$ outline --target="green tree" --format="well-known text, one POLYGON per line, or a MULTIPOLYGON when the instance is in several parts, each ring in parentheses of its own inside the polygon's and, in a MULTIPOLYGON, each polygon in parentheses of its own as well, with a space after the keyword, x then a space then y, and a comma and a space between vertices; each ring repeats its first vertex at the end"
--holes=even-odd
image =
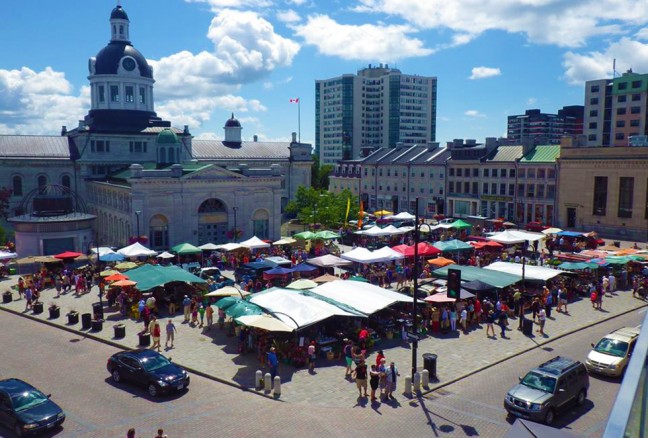
POLYGON ((329 177, 332 172, 334 167, 328 164, 321 165, 320 163, 319 156, 315 154, 312 155, 313 163, 311 169, 311 184, 313 188, 317 189, 321 189, 328 190, 329 184, 329 177))
POLYGON ((351 199, 351 204, 348 221, 357 218, 359 207, 359 202, 357 197, 353 195, 349 190, 345 190, 338 194, 315 188, 300 186, 296 194, 295 199, 288 204, 286 208, 287 212, 295 214, 300 221, 304 223, 315 224, 320 224, 328 228, 336 228, 340 226, 344 223, 348 200, 351 199))

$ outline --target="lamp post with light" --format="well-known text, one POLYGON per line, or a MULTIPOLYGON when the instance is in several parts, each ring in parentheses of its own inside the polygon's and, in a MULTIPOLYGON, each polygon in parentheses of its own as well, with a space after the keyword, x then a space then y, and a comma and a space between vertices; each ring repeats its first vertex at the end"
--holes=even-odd
POLYGON ((419 233, 420 229, 424 226, 428 226, 428 231, 432 231, 428 223, 419 223, 419 198, 416 196, 415 203, 415 217, 414 238, 414 256, 413 279, 413 313, 412 318, 414 334, 413 332, 412 353, 412 380, 414 380, 414 376, 417 370, 418 329, 417 331, 418 322, 418 278, 419 274, 418 263, 418 255, 419 233))
POLYGON ((137 229, 136 242, 139 242, 140 238, 140 216, 141 212, 140 210, 136 210, 135 212, 137 225, 136 228, 137 229))
POLYGON ((236 243, 238 239, 237 220, 237 213, 238 207, 234 206, 232 209, 234 214, 234 242, 236 243))

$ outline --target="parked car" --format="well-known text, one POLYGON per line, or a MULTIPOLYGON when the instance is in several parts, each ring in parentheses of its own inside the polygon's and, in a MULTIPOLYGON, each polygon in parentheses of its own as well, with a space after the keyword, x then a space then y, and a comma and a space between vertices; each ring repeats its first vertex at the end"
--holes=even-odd
POLYGON ((206 268, 201 268, 196 272, 194 274, 205 280, 210 279, 218 283, 224 283, 224 285, 233 285, 234 281, 222 275, 221 271, 215 267, 204 267, 206 268))
POLYGON ((156 397, 160 394, 184 390, 189 386, 190 378, 186 371, 161 354, 147 349, 118 352, 109 358, 107 364, 107 369, 115 383, 128 382, 146 387, 150 396, 156 397))
POLYGON ((585 365, 579 361, 565 357, 557 356, 528 372, 524 378, 520 378, 520 383, 507 392, 504 402, 504 407, 510 415, 542 422, 551 425, 555 419, 555 415, 567 408, 572 401, 581 407, 586 399, 589 386, 589 377, 585 365))
POLYGON ((549 228, 549 226, 545 225, 540 222, 528 222, 525 227, 526 232, 527 231, 536 232, 541 232, 544 230, 549 228))
POLYGON ((13 430, 16 435, 20 437, 38 433, 58 427, 65 421, 66 416, 63 410, 50 399, 51 395, 46 395, 31 385, 19 379, 12 378, 0 380, 0 423, 13 430))
POLYGON ((635 346, 640 331, 640 327, 627 327, 616 330, 605 336, 597 343, 592 345, 593 349, 588 355, 585 364, 589 372, 602 374, 612 376, 618 376, 622 375, 629 361, 635 346))

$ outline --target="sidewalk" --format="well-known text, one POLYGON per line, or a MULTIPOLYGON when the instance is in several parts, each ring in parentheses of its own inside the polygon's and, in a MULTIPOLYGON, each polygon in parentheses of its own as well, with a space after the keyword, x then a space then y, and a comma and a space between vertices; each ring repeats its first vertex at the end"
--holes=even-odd
MULTIPOLYGON (((569 315, 553 312, 545 327, 546 337, 542 337, 534 330, 534 337, 527 337, 517 330, 517 320, 511 318, 506 340, 499 338, 499 328, 495 327, 498 338, 486 338, 485 327, 475 327, 466 335, 458 333, 426 337, 419 342, 417 362, 420 370, 423 364, 422 354, 427 353, 438 354, 437 375, 439 380, 431 383, 430 389, 438 388, 467 375, 565 335, 648 304, 632 297, 631 292, 619 292, 605 297, 602 311, 594 311, 588 299, 569 304, 569 315)), ((178 330, 174 349, 163 352, 176 362, 188 368, 241 387, 253 389, 256 370, 260 368, 255 352, 240 356, 237 352, 237 340, 215 327, 208 331, 182 324, 183 318, 180 313, 173 318, 178 330)), ((142 330, 144 324, 123 318, 113 309, 104 308, 106 320, 101 332, 83 332, 80 324, 68 326, 66 314, 72 309, 81 313, 92 313, 92 304, 98 301, 98 290, 95 286, 90 293, 76 298, 71 292, 56 299, 54 289, 47 289, 42 294, 41 300, 44 304, 44 313, 34 316, 31 311, 23 312, 26 301, 20 300, 0 305, 1 310, 13 312, 107 342, 123 348, 137 348, 138 340, 137 333, 142 330), (126 338, 115 340, 112 326, 118 322, 126 325, 126 338), (61 317, 49 321, 48 306, 56 302, 61 308, 61 317)), ((353 383, 344 379, 344 366, 342 362, 320 359, 314 375, 309 374, 306 368, 297 369, 281 363, 282 391, 281 400, 293 403, 306 403, 319 406, 354 406, 357 402, 357 391, 353 383)), ((383 349, 388 360, 396 363, 401 375, 398 393, 403 390, 403 378, 411 372, 411 349, 408 343, 398 340, 384 341, 378 347, 383 349)), ((4 292, 17 281, 17 275, 0 282, 0 292, 4 292)), ((160 322, 163 328, 167 318, 163 315, 160 322)), ((375 360, 375 354, 369 357, 369 364, 375 360)), ((551 357, 552 352, 548 349, 547 358, 551 357)), ((13 299, 19 296, 14 290, 13 299)))

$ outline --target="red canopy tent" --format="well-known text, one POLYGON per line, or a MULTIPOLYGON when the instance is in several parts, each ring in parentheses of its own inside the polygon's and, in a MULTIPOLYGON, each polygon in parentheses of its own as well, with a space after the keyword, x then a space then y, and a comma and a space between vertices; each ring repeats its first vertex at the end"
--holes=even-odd
POLYGON ((75 258, 81 256, 82 254, 77 252, 68 251, 52 256, 55 258, 60 259, 75 258))
MULTIPOLYGON (((418 256, 429 256, 436 255, 441 253, 441 251, 435 247, 425 242, 418 242, 418 256)), ((392 248, 394 250, 408 257, 414 257, 414 246, 403 245, 399 245, 392 248)))
POLYGON ((493 241, 488 241, 484 242, 480 241, 469 241, 468 243, 472 245, 475 249, 481 249, 485 248, 490 249, 501 248, 504 246, 503 245, 497 242, 493 241))

